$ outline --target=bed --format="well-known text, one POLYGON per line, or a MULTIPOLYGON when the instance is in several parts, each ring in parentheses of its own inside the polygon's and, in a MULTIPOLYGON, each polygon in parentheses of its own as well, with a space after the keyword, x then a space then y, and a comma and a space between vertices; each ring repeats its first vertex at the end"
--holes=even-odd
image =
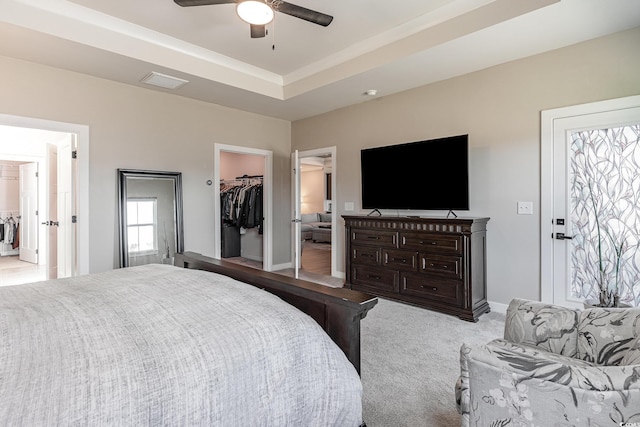
POLYGON ((359 322, 376 303, 375 298, 343 289, 333 289, 264 272, 234 266, 195 254, 178 255, 175 266, 154 264, 32 284, 0 288, 0 422, 4 425, 194 425, 225 426, 358 426, 362 424, 362 388, 359 376, 359 322), (293 306, 306 306, 311 317, 293 306))

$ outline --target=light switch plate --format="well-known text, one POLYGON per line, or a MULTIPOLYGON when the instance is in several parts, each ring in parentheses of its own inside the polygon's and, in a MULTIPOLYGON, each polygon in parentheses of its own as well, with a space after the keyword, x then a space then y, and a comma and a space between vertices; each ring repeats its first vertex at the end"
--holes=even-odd
POLYGON ((517 203, 517 214, 520 215, 533 215, 533 202, 524 201, 520 201, 518 202, 517 203))

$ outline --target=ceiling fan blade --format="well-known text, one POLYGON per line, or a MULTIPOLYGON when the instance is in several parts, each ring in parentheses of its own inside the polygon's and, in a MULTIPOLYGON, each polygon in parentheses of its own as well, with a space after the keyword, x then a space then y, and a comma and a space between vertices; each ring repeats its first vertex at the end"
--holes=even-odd
POLYGON ((282 1, 274 1, 271 6, 279 12, 323 26, 327 26, 333 21, 333 17, 329 15, 309 9, 282 1))
POLYGON ((251 38, 262 38, 266 36, 266 32, 265 25, 255 25, 251 24, 250 27, 251 38))
POLYGON ((225 4, 236 3, 236 0, 174 0, 175 3, 183 7, 194 6, 212 5, 225 4))

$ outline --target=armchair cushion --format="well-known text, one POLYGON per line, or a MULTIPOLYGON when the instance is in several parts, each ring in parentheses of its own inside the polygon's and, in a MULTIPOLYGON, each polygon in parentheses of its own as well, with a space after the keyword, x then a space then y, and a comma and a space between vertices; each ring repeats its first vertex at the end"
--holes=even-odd
POLYGON ((640 365, 640 334, 631 344, 630 348, 627 351, 623 357, 620 363, 621 366, 636 365, 640 365))
POLYGON ((577 349, 579 358, 600 365, 619 365, 625 354, 631 346, 633 341, 640 333, 640 309, 598 308, 590 308, 581 312, 578 328, 578 345, 577 349))
POLYGON ((561 354, 571 357, 575 357, 577 349, 577 338, 578 314, 575 310, 523 299, 513 299, 507 310, 504 335, 505 340, 512 342, 532 345, 557 354, 561 354))

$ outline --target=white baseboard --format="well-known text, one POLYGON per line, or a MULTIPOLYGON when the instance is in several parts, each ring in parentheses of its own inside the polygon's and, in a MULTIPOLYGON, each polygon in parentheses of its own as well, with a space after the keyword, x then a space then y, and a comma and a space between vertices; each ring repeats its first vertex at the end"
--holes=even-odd
POLYGON ((504 304, 495 302, 490 302, 489 300, 489 304, 492 312, 503 313, 501 314, 506 314, 507 308, 508 308, 508 304, 504 304))
POLYGON ((287 262, 289 263, 276 264, 272 265, 272 271, 282 270, 285 269, 289 268, 293 268, 293 263, 291 262, 287 262))

